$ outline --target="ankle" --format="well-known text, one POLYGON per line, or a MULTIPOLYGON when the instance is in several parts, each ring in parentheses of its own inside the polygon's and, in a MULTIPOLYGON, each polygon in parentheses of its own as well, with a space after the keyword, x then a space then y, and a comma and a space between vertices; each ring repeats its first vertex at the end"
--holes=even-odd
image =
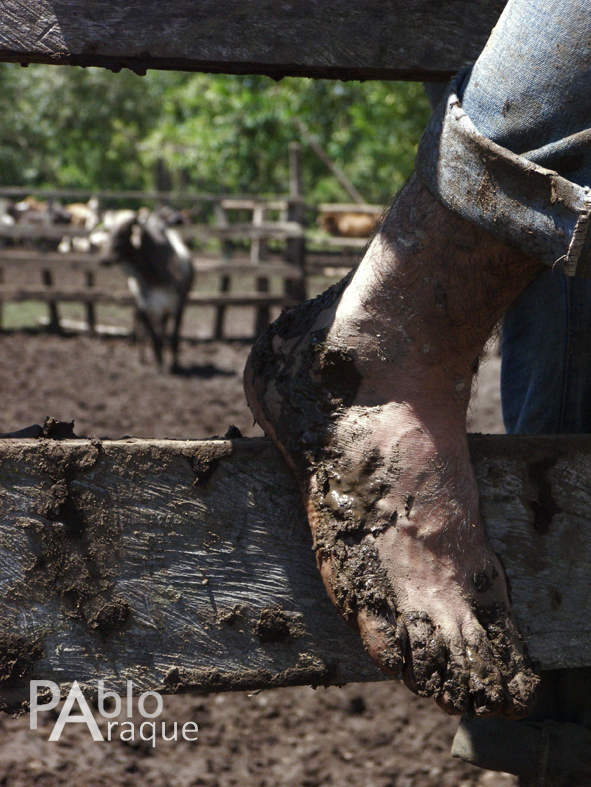
POLYGON ((544 267, 539 261, 507 246, 484 231, 455 214, 436 201, 416 179, 411 179, 407 187, 386 217, 380 234, 396 258, 395 270, 401 284, 422 293, 422 304, 439 323, 442 319, 450 328, 463 329, 471 336, 475 330, 487 335, 517 295, 544 267), (409 236, 420 236, 420 242, 409 243, 409 236))
POLYGON ((336 333, 351 335, 360 355, 372 360, 387 359, 397 363, 412 349, 413 358, 422 369, 432 367, 459 382, 475 372, 479 357, 496 324, 517 295, 544 268, 538 261, 511 249, 443 207, 416 181, 411 181, 388 214, 343 296, 335 320, 336 333))

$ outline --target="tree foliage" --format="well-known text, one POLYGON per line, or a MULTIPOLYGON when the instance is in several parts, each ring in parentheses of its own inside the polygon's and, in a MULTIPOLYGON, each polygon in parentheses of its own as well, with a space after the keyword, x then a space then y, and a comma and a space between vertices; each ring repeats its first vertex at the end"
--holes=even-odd
POLYGON ((430 111, 422 87, 415 83, 369 82, 364 83, 288 78, 278 83, 268 78, 158 72, 140 78, 127 70, 115 75, 103 70, 41 66, 20 67, 4 64, 0 68, 0 179, 6 185, 54 186, 96 188, 149 188, 157 186, 164 165, 174 187, 233 193, 286 193, 288 189, 288 142, 302 140, 305 197, 317 201, 350 201, 340 185, 301 137, 294 120, 299 119, 368 201, 381 203, 389 199, 412 170, 417 143, 430 111))

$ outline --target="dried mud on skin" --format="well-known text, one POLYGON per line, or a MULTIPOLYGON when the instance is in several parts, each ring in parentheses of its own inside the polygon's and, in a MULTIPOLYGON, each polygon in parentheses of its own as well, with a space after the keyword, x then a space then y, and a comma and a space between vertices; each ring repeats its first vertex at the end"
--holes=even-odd
MULTIPOLYGON (((451 696, 455 710, 485 715, 498 710, 509 716, 523 716, 531 707, 538 680, 527 659, 516 650, 517 642, 526 652, 526 647, 506 608, 487 592, 496 577, 477 576, 472 597, 466 597, 486 634, 487 643, 471 656, 471 669, 454 664, 447 645, 426 613, 419 611, 400 615, 393 588, 380 561, 374 538, 382 530, 396 524, 397 511, 392 522, 379 521, 375 503, 388 495, 400 469, 376 449, 360 461, 349 459, 347 446, 341 446, 337 425, 343 411, 352 406, 362 379, 349 353, 327 342, 328 328, 315 329, 346 287, 347 277, 307 305, 285 312, 256 342, 245 375, 246 390, 252 394, 253 413, 264 429, 276 440, 296 474, 306 503, 313 512, 314 545, 319 565, 330 565, 330 589, 340 613, 355 628, 358 613, 366 609, 375 621, 386 648, 380 648, 379 667, 395 677, 403 674, 417 695, 425 697, 451 696), (502 677, 503 687, 497 685, 496 669, 502 677), (279 338, 281 351, 275 346, 279 338)), ((407 496, 405 510, 407 518, 413 505, 413 497, 407 496)))
MULTIPOLYGON (((193 720, 199 725, 199 739, 194 743, 182 742, 151 745, 140 741, 95 743, 82 724, 67 724, 58 745, 47 741, 58 712, 39 713, 39 731, 30 731, 28 715, 15 719, 0 713, 0 781, 7 787, 72 785, 122 787, 244 787, 315 787, 346 784, 350 787, 517 787, 514 777, 482 771, 451 758, 449 751, 458 720, 448 717, 430 701, 415 697, 397 681, 326 689, 279 689, 249 696, 245 693, 165 696, 162 720, 169 725, 193 720)), ((0 431, 7 432, 44 421, 46 415, 75 423, 75 434, 103 437, 203 438, 225 433, 231 423, 248 436, 262 433, 253 423, 242 392, 242 370, 250 348, 241 344, 183 345, 182 364, 209 372, 205 376, 168 376, 138 362, 137 349, 124 340, 100 340, 87 337, 55 337, 48 335, 0 334, 0 431)), ((13 657, 7 647, 1 671, 14 676, 30 666, 13 657)), ((35 643, 13 643, 18 653, 36 659, 35 643)), ((106 733, 106 720, 96 714, 100 727, 106 733)), ((500 429, 489 412, 487 424, 500 429)), ((281 631, 270 620, 269 633, 281 631)), ((136 728, 143 719, 135 712, 136 728)))

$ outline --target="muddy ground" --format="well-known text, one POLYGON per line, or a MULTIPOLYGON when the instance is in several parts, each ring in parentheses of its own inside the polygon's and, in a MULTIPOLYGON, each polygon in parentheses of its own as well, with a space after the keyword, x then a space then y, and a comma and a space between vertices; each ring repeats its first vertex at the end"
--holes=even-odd
MULTIPOLYGON (((503 787, 516 784, 514 777, 482 771, 450 758, 449 751, 457 723, 429 702, 415 698, 397 682, 320 689, 296 688, 248 694, 165 697, 162 718, 170 726, 192 720, 200 726, 197 742, 158 742, 154 748, 142 741, 94 743, 85 725, 67 724, 59 742, 48 742, 56 712, 41 714, 39 730, 30 731, 28 717, 0 716, 0 785, 110 785, 187 787, 194 785, 261 787, 316 787, 322 785, 357 787, 503 787)), ((75 421, 77 434, 112 438, 128 435, 144 437, 199 438, 224 434, 231 423, 248 436, 259 434, 243 399, 240 373, 249 349, 246 343, 184 342, 182 375, 160 375, 151 364, 140 364, 136 350, 126 339, 101 339, 84 336, 59 337, 40 333, 13 332, 0 334, 0 432, 11 431, 50 417, 75 421)), ((498 377, 499 358, 494 354, 485 367, 470 425, 472 431, 502 432, 499 408, 498 377)))

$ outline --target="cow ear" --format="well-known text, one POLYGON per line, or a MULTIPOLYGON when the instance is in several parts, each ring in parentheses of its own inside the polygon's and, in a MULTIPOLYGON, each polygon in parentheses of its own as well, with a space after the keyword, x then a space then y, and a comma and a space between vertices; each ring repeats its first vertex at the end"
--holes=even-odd
POLYGON ((135 222, 132 226, 131 231, 131 245, 137 249, 141 248, 142 232, 142 228, 139 223, 135 222))

